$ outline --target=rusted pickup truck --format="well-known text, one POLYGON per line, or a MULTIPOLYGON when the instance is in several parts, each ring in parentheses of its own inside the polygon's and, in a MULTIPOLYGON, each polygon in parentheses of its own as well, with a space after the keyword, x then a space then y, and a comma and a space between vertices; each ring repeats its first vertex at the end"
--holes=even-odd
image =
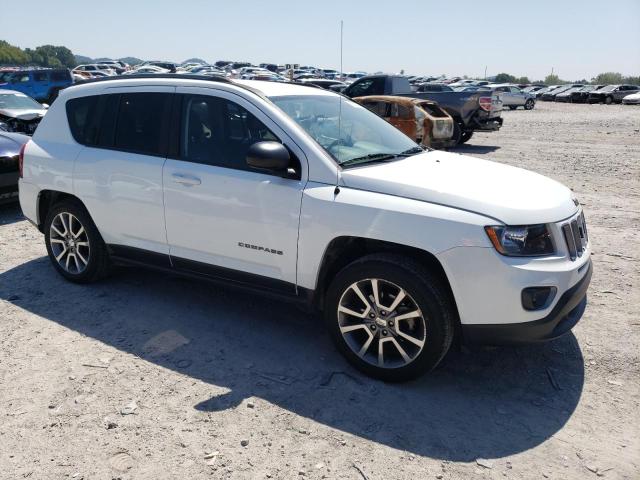
POLYGON ((453 138, 454 126, 453 118, 433 101, 415 98, 392 96, 367 96, 354 98, 353 100, 380 116, 418 143, 430 147, 439 149, 455 146, 456 142, 453 138))

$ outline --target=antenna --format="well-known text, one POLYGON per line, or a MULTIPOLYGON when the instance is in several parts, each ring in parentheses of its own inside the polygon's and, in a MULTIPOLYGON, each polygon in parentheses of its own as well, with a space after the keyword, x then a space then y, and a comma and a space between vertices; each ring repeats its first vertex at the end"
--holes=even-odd
POLYGON ((344 73, 343 70, 343 20, 341 20, 340 23, 340 74, 342 77, 344 73))
MULTIPOLYGON (((340 78, 342 79, 344 74, 343 69, 343 19, 340 22, 340 78)), ((338 139, 342 138, 341 137, 341 119, 342 95, 339 95, 339 105, 338 128, 338 139)), ((339 187, 339 180, 340 170, 338 167, 336 170, 336 187, 334 191, 334 195, 336 195, 340 192, 339 187)))

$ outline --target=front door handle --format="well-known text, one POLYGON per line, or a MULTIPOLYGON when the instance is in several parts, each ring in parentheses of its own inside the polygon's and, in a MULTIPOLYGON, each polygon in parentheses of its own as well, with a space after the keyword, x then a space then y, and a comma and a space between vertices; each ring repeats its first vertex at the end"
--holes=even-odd
POLYGON ((193 186, 201 184, 201 180, 197 177, 191 175, 176 173, 175 172, 172 176, 174 182, 187 186, 193 186))

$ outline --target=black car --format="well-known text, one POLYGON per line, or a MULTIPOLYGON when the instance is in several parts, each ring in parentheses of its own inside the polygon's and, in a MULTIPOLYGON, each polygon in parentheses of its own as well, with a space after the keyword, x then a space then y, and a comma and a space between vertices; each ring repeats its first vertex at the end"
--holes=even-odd
MULTIPOLYGON (((583 87, 578 89, 573 89, 570 93, 568 101, 572 103, 586 103, 588 100, 591 92, 595 92, 606 85, 587 85, 583 87)), ((555 101, 559 101, 559 97, 557 97, 555 101)))
POLYGON ((455 90, 447 84, 439 83, 423 83, 418 85, 416 91, 420 93, 427 92, 451 92, 455 90))
POLYGON ((560 86, 555 89, 546 92, 537 98, 539 98, 544 101, 555 101, 557 95, 565 92, 571 89, 585 86, 582 84, 574 84, 570 85, 566 85, 560 86))
POLYGON ((18 195, 18 186, 19 168, 18 161, 20 149, 29 140, 28 136, 17 133, 12 133, 0 131, 0 203, 5 203, 16 200, 18 195))
POLYGON ((623 98, 628 95, 635 93, 640 92, 640 86, 636 85, 608 85, 596 91, 590 92, 588 100, 589 103, 603 103, 607 104, 616 103, 621 103, 623 98))
POLYGON ((346 83, 336 80, 327 79, 319 78, 306 78, 296 81, 299 83, 306 85, 311 85, 319 87, 325 89, 331 89, 335 91, 339 87, 343 89, 347 87, 346 83))

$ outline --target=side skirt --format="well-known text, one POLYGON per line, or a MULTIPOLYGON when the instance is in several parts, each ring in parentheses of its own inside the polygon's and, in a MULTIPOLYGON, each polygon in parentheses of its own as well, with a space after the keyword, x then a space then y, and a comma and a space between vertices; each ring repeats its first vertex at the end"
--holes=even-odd
POLYGON ((301 287, 297 287, 292 283, 263 276, 217 266, 127 246, 117 245, 107 245, 111 259, 116 265, 135 266, 157 270, 186 277, 204 280, 223 286, 232 286, 261 295, 299 303, 312 308, 314 304, 314 291, 301 287))

